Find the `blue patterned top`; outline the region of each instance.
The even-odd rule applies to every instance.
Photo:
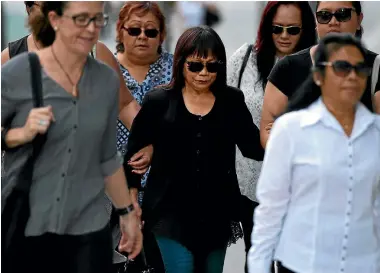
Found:
[[[173,55],[163,50],[160,56],[156,62],[150,65],[150,68],[144,80],[141,84],[134,79],[126,68],[120,64],[120,68],[124,78],[126,84],[131,93],[139,104],[141,104],[146,93],[150,91],[155,87],[159,85],[167,84],[171,81],[172,75]],[[126,152],[125,148],[128,140],[129,131],[119,119],[117,125],[117,148],[124,156]],[[146,185],[145,184],[148,173],[148,171],[144,176],[142,180],[142,186]]]

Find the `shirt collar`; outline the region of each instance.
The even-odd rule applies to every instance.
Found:
[[[313,125],[321,121],[324,125],[343,132],[343,129],[336,119],[328,110],[320,97],[318,100],[305,109],[305,113],[301,120],[301,127],[305,127]],[[375,122],[378,117],[374,114],[369,111],[360,101],[356,107],[355,118],[353,130],[351,137],[355,137],[359,135],[367,129],[371,125],[374,123],[379,128],[379,122]]]

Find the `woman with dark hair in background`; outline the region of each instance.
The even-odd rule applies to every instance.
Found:
[[[141,251],[142,237],[138,220],[129,193],[126,180],[116,146],[116,122],[118,114],[118,93],[120,82],[115,71],[88,55],[98,40],[100,30],[107,22],[103,2],[64,2],[52,1],[43,3],[41,13],[44,17],[32,24],[33,33],[38,37],[45,32],[43,39],[44,48],[36,52],[42,68],[41,72],[45,108],[33,108],[33,98],[30,80],[31,69],[28,59],[28,53],[23,53],[8,61],[2,68],[1,116],[2,127],[6,127],[2,133],[2,149],[8,149],[5,155],[5,176],[2,180],[2,203],[6,203],[10,193],[14,190],[20,168],[27,161],[32,149],[31,143],[37,134],[49,134],[38,158],[34,164],[33,181],[30,192],[30,215],[26,228],[24,242],[13,249],[15,255],[8,254],[3,260],[6,264],[6,272],[60,272],[64,273],[79,272],[99,273],[110,272],[112,264],[112,250],[110,230],[108,226],[109,216],[104,208],[105,204],[104,194],[105,190],[116,208],[120,209],[120,228],[123,235],[119,248],[134,258]]]
[[[274,67],[269,76],[265,91],[260,129],[261,141],[265,148],[271,126],[275,118],[285,111],[289,100],[293,94],[306,79],[310,74],[310,69],[313,63],[313,55],[318,46],[316,46],[303,50],[293,55],[288,56],[279,61]],[[317,3],[316,12],[317,32],[320,39],[330,33],[350,33],[360,38],[363,31],[361,24],[363,15],[360,1],[322,1]],[[380,93],[376,92],[375,96],[372,96],[371,89],[371,84],[368,84],[364,93],[361,99],[364,105],[372,111],[374,105],[380,109]],[[368,65],[372,67],[377,54],[368,50],[368,54],[366,56]],[[379,75],[371,75],[369,82],[371,82],[372,76],[377,78]]]
[[[231,86],[237,87],[241,89],[245,96],[245,101],[251,113],[254,122],[256,126],[260,126],[261,113],[265,87],[269,73],[276,62],[282,57],[310,47],[316,43],[316,38],[315,23],[312,10],[307,2],[291,2],[269,1],[264,10],[262,15],[255,45],[250,45],[246,43],[235,52],[228,61],[227,70],[227,83]],[[252,217],[256,206],[258,205],[255,194],[257,181],[259,176],[262,163],[243,157],[240,151],[237,148],[236,161],[236,165],[237,175],[241,192],[241,219],[244,235],[245,249],[247,254],[251,246],[251,236],[253,225]],[[244,270],[247,272],[247,265]]]
[[[380,116],[372,113],[360,101],[364,93],[371,69],[366,60],[366,51],[360,41],[349,34],[328,34],[320,43],[315,51],[312,75],[295,94],[289,105],[288,113],[278,118],[275,123],[269,138],[262,170],[257,189],[257,195],[260,203],[255,212],[255,224],[252,236],[252,247],[249,253],[249,273],[267,273],[273,259],[281,261],[282,265],[279,272],[313,272],[334,273],[339,272],[356,273],[360,272],[373,273],[380,273]]]
[[[146,94],[142,107],[133,124],[127,147],[126,162],[134,151],[149,144],[153,144],[154,153],[142,204],[142,217],[145,222],[144,233],[152,231],[158,243],[167,273],[218,273],[222,272],[227,245],[233,238],[232,222],[239,222],[239,201],[240,195],[235,168],[236,144],[244,155],[256,160],[262,160],[263,150],[259,141],[259,132],[244,101],[244,96],[241,90],[226,85],[226,55],[223,43],[217,33],[208,26],[191,28],[184,32],[179,39],[174,54],[173,78],[169,86],[160,88]],[[124,164],[131,188],[141,188],[140,177],[132,174],[128,165]]]

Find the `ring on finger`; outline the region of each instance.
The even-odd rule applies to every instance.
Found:
[[[47,121],[42,119],[39,120],[39,125],[43,126],[46,125],[47,125]]]

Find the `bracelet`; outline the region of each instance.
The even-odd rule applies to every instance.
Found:
[[[120,216],[124,216],[128,214],[133,211],[134,211],[134,207],[133,204],[129,205],[128,207],[122,208],[117,208],[115,209],[115,213]]]

